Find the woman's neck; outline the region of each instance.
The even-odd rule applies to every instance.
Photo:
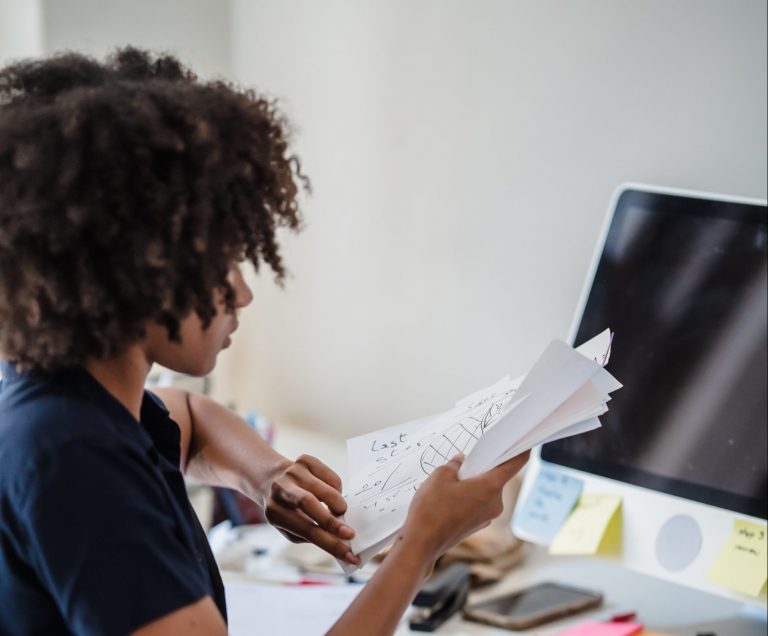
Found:
[[[145,352],[141,346],[135,345],[125,349],[122,353],[107,359],[92,359],[87,361],[84,366],[87,371],[117,400],[132,414],[137,421],[139,420],[145,382],[151,366]]]

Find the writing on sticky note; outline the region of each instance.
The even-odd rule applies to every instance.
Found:
[[[557,634],[557,636],[631,636],[642,633],[643,628],[643,624],[637,623],[627,623],[619,622],[615,623],[605,622],[588,622],[576,626],[565,631]]]
[[[515,526],[528,534],[545,542],[551,542],[573,509],[580,496],[583,486],[582,481],[554,470],[545,468],[540,470],[525,501],[515,512]]]
[[[610,494],[598,494],[588,493],[581,495],[577,505],[554,538],[549,549],[550,554],[577,555],[615,554],[620,550],[622,534],[621,521],[621,496]]]
[[[752,596],[759,596],[766,583],[768,576],[768,537],[766,525],[756,524],[745,520],[735,519],[732,531],[726,543],[712,565],[707,577],[711,581],[728,588]]]

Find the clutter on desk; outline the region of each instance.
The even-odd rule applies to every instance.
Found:
[[[440,627],[443,623],[462,609],[467,601],[470,585],[470,578],[469,567],[462,563],[456,563],[436,573],[426,581],[412,602],[414,610],[409,618],[410,629],[416,631],[431,632]]]
[[[529,551],[530,545],[516,537],[511,530],[511,518],[517,502],[522,480],[517,476],[504,487],[502,494],[503,510],[500,516],[493,520],[489,526],[469,536],[451,548],[438,561],[437,568],[447,567],[454,563],[465,563],[469,568],[472,587],[481,587],[498,582],[513,568],[521,562]]]
[[[524,532],[527,537],[532,537],[535,541],[547,544],[552,541],[576,505],[583,490],[583,481],[554,469],[540,468],[525,500],[515,511],[515,528]]]
[[[376,568],[371,565],[356,572],[354,577],[348,577],[340,571],[335,559],[314,544],[309,543],[291,544],[274,526],[263,524],[234,526],[227,520],[209,530],[208,537],[214,557],[223,573],[258,582],[288,585],[329,584],[341,585],[349,582],[362,583],[371,577]]]
[[[609,358],[612,339],[610,331],[606,330],[576,350],[560,340],[553,340],[526,375],[511,380],[509,376],[460,400],[448,411],[350,439],[347,444],[350,476],[345,482],[345,494],[348,506],[344,521],[357,530],[350,546],[364,564],[392,541],[405,521],[409,504],[416,490],[432,471],[458,453],[464,453],[466,457],[458,476],[463,479],[479,474],[540,444],[593,430],[601,425],[597,417],[606,412],[610,393],[622,387],[603,367]],[[355,570],[355,566],[341,564],[347,573]]]
[[[765,591],[768,574],[768,541],[767,526],[735,518],[730,536],[712,565],[707,576],[709,580],[732,590],[756,597]]]
[[[621,496],[613,494],[584,493],[580,497],[577,505],[555,537],[549,548],[550,555],[612,555],[621,552],[622,532]]]
[[[521,481],[520,477],[516,477],[504,487],[502,492],[503,510],[501,515],[495,519],[486,527],[474,533],[449,549],[437,562],[435,568],[436,572],[455,563],[465,563],[469,568],[471,586],[474,588],[486,586],[500,581],[506,574],[522,561],[530,550],[531,546],[514,535],[510,526],[510,522],[520,488]],[[389,551],[388,547],[377,554],[370,563],[379,563],[385,559]]]

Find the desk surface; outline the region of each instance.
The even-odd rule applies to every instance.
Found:
[[[694,636],[703,631],[721,636],[766,636],[766,610],[758,608],[751,613],[738,603],[634,572],[600,559],[568,557],[551,557],[542,548],[532,548],[526,560],[497,585],[471,594],[469,602],[477,602],[543,581],[555,581],[602,592],[606,601],[600,609],[525,632],[514,632],[466,621],[457,615],[444,624],[437,633],[446,636],[508,636],[514,633],[535,634],[539,636],[550,636],[586,620],[599,620],[627,611],[637,612],[639,621],[644,623],[648,629],[680,636]],[[277,449],[288,456],[295,456],[303,452],[313,454],[335,468],[345,463],[344,442],[319,433],[282,426],[277,437]],[[407,629],[407,612],[397,632],[397,636],[419,633]],[[230,614],[239,612],[239,607],[230,608]],[[254,625],[253,634],[259,634],[258,625]]]
[[[633,611],[649,629],[679,636],[694,636],[702,631],[724,636],[764,636],[766,632],[764,609],[751,616],[738,603],[686,588],[624,569],[612,563],[596,559],[560,557],[551,557],[541,548],[532,548],[525,561],[497,585],[471,593],[470,602],[476,602],[542,581],[555,581],[599,591],[604,595],[605,601],[600,609],[589,612],[525,632],[513,632],[466,621],[461,616],[455,616],[443,625],[437,633],[446,636],[507,636],[514,633],[535,634],[539,636],[550,636],[586,620],[605,620],[616,614]],[[259,626],[253,617],[248,595],[239,594],[227,599],[231,625],[246,626],[245,633],[259,634]],[[407,612],[396,632],[397,636],[419,633],[409,630],[407,622]],[[269,545],[275,546],[274,530],[265,525],[262,536]],[[224,573],[226,582],[244,580],[242,576]]]

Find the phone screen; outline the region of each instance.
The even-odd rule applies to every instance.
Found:
[[[599,594],[551,583],[544,583],[523,590],[514,594],[474,605],[473,609],[481,610],[510,617],[525,617],[538,614],[558,607],[567,606],[589,599],[595,599]]]

